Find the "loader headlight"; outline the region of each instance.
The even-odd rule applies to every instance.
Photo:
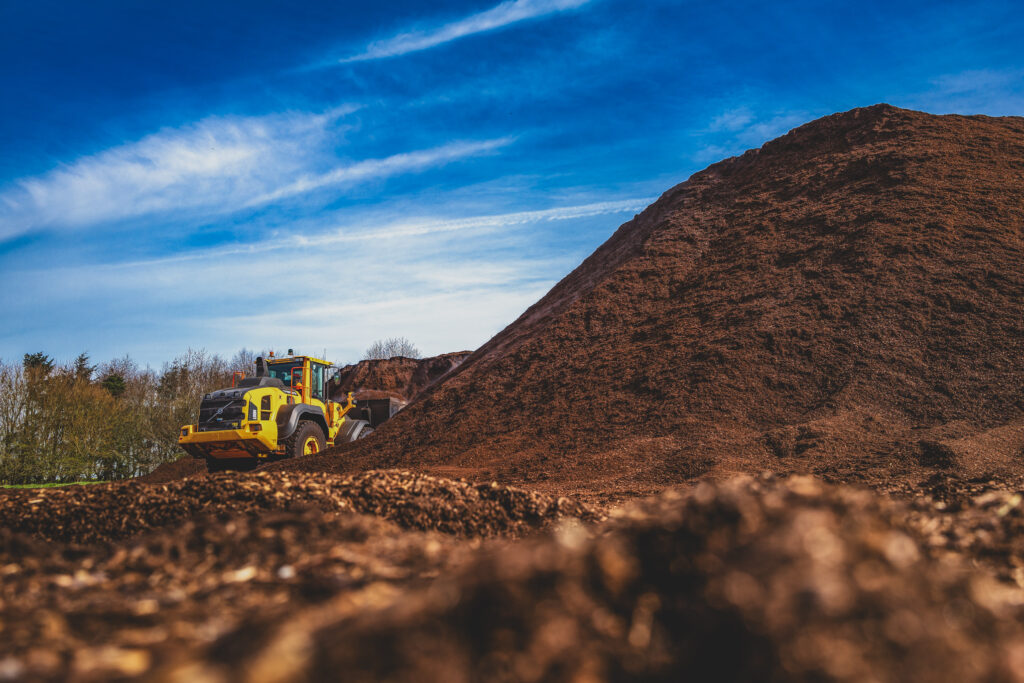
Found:
[[[183,437],[184,437],[188,436],[190,431],[188,427],[185,427],[180,430],[181,434],[179,434]]]

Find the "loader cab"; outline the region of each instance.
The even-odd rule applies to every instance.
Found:
[[[313,401],[327,402],[326,379],[330,365],[324,361],[310,357],[299,356],[267,359],[267,370],[270,377],[278,379],[287,387],[298,391],[301,395],[301,402],[306,403]]]

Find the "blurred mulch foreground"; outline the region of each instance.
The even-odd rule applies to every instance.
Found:
[[[1024,680],[1024,592],[975,570],[958,553],[928,545],[921,533],[930,516],[865,490],[828,485],[807,476],[781,481],[769,476],[702,485],[687,492],[671,491],[626,508],[596,533],[568,524],[549,536],[494,548],[435,580],[426,590],[399,591],[365,609],[353,609],[355,597],[296,613],[271,627],[263,620],[241,626],[231,639],[262,642],[232,656],[215,647],[159,672],[165,680],[327,680],[339,676],[355,681],[739,680],[942,681]]]
[[[1020,482],[973,481],[937,474],[922,491],[894,482],[889,493],[833,484],[808,476],[745,475],[662,493],[612,511],[609,517],[571,500],[493,484],[472,484],[395,470],[347,476],[268,472],[198,476],[168,484],[106,484],[76,490],[8,490],[0,499],[0,680],[292,681],[297,680],[716,680],[947,681],[1024,680],[1024,508]]]
[[[512,538],[552,526],[562,520],[598,522],[600,513],[571,500],[493,484],[478,485],[398,471],[373,471],[351,476],[262,473],[206,475],[163,484],[131,482],[95,485],[86,489],[7,490],[0,493],[0,679],[107,680],[112,677],[150,676],[153,669],[169,666],[200,650],[214,659],[254,660],[277,625],[310,605],[334,605],[334,617],[389,603],[400,587],[418,587],[457,566],[487,538]]]

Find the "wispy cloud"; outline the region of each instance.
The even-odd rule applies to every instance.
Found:
[[[725,134],[737,143],[749,147],[758,146],[787,132],[807,120],[808,114],[802,111],[795,111],[767,114],[759,114],[747,106],[741,106],[721,113],[714,118],[708,128],[708,132]]]
[[[321,148],[338,119],[356,110],[354,106],[338,108],[326,114],[288,114],[259,117],[211,117],[185,127],[163,130],[135,141],[62,165],[44,175],[19,180],[0,194],[0,239],[41,227],[74,227],[171,210],[238,205],[261,192],[265,192],[298,173],[309,163],[310,151]]]
[[[427,354],[432,355],[462,349],[473,350],[495,335],[547,292],[557,279],[546,279],[509,285],[493,286],[464,283],[450,290],[425,294],[389,291],[387,299],[371,301],[353,301],[312,309],[300,309],[253,316],[228,316],[212,321],[205,320],[187,321],[207,340],[228,351],[238,347],[241,339],[253,346],[288,346],[309,351],[325,348],[331,360],[342,363],[356,362],[373,340],[399,335],[409,337]],[[267,331],[287,329],[286,342]]]
[[[639,212],[656,200],[656,196],[599,202],[557,208],[451,219],[423,217],[386,221],[373,221],[373,225],[345,220],[343,227],[328,227],[311,234],[309,230],[293,233],[278,234],[274,237],[250,244],[222,246],[188,252],[161,258],[115,264],[103,268],[128,269],[198,260],[220,260],[234,256],[260,254],[265,252],[315,247],[320,248],[347,243],[364,244],[423,237],[455,232],[479,234],[521,226],[529,226],[601,216]]]
[[[1018,85],[1022,74],[1020,70],[975,69],[951,74],[946,74],[933,79],[932,83],[938,93],[947,95],[982,92],[1001,91],[1006,90]]]
[[[936,113],[955,113],[966,114],[981,113],[995,116],[1006,115],[1021,115],[1024,111],[1024,96],[1020,87],[1024,71],[1019,68],[991,69],[976,69],[941,75],[930,80],[930,87],[922,92],[895,99],[894,104]]]
[[[182,128],[162,130],[144,138],[63,165],[43,175],[18,180],[0,193],[0,240],[44,228],[73,228],[157,214],[191,212],[203,215],[222,214],[331,187],[338,187],[437,167],[461,159],[491,152],[512,142],[512,138],[448,143],[437,147],[341,164],[332,149],[341,144],[348,129],[338,121],[357,107],[340,107],[324,114],[293,113],[258,117],[212,117]]]
[[[403,32],[389,38],[371,43],[362,53],[340,60],[344,62],[355,62],[393,57],[428,49],[471,35],[493,30],[526,20],[581,7],[593,0],[509,0],[487,10],[447,24],[426,29]]]
[[[697,132],[708,140],[707,144],[695,151],[692,158],[699,163],[717,161],[750,148],[757,147],[785,133],[809,119],[807,112],[797,111],[760,115],[750,106],[742,105],[724,111],[713,117],[706,128]]]
[[[802,112],[787,112],[751,122],[737,132],[737,140],[750,146],[759,146],[764,143],[786,133],[809,120],[808,114]]]
[[[489,140],[451,143],[435,148],[393,155],[385,158],[364,160],[323,173],[305,176],[272,191],[253,198],[247,205],[251,206],[270,202],[291,196],[307,193],[324,187],[354,183],[369,179],[379,179],[402,173],[412,172],[446,164],[456,160],[488,153],[512,143],[514,138],[507,137]]]
[[[748,106],[741,106],[736,108],[725,111],[713,118],[707,129],[711,132],[729,131],[734,132],[740,130],[749,125],[754,119],[754,115]]]

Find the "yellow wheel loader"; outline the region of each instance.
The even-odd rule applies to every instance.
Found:
[[[256,377],[247,378],[241,373],[236,373],[231,387],[206,394],[202,400],[197,424],[182,426],[178,444],[193,457],[205,459],[211,472],[228,469],[248,469],[265,461],[315,454],[333,445],[362,438],[373,431],[367,420],[362,420],[350,393],[345,402],[331,401],[328,396],[328,375],[333,368],[328,362],[308,356],[294,355],[290,349],[287,357],[256,358]]]

